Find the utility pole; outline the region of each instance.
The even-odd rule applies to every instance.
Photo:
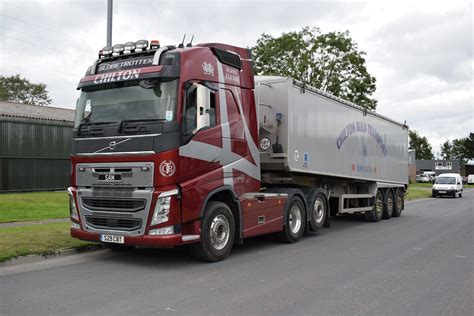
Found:
[[[112,18],[113,4],[113,0],[107,0],[107,45],[105,46],[112,46]]]

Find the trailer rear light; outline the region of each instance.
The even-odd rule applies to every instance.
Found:
[[[134,51],[136,47],[136,46],[135,42],[128,42],[124,44],[124,53],[130,53]]]
[[[157,229],[153,229],[149,231],[149,235],[156,236],[170,235],[174,234],[174,228],[173,226],[170,226],[166,227]]]
[[[117,56],[121,54],[122,52],[123,54],[124,49],[124,45],[122,44],[117,44],[113,46],[113,56]]]
[[[135,43],[136,49],[134,50],[138,51],[142,51],[147,49],[148,45],[148,41],[146,40],[139,40]]]
[[[152,40],[150,44],[150,49],[156,49],[160,48],[160,44],[159,40]]]

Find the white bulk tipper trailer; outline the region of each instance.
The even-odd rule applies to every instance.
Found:
[[[366,212],[369,220],[377,221],[383,217],[399,216],[403,208],[404,194],[408,181],[408,127],[355,104],[346,101],[290,78],[280,77],[255,76],[255,97],[258,107],[262,181],[263,185],[274,188],[285,186],[296,186],[302,188],[321,188],[327,196],[332,214]]]

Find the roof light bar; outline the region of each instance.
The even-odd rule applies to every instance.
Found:
[[[142,51],[147,49],[148,47],[148,40],[139,40],[135,43],[136,47],[135,51]]]
[[[117,44],[113,46],[113,56],[117,56],[121,54],[122,52],[123,54],[124,49],[124,45],[122,44]]]
[[[135,42],[128,42],[124,44],[124,53],[130,53],[134,51],[136,47],[136,46]]]

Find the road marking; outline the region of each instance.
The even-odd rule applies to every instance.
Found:
[[[465,256],[461,255],[455,255],[456,258],[467,258]]]

